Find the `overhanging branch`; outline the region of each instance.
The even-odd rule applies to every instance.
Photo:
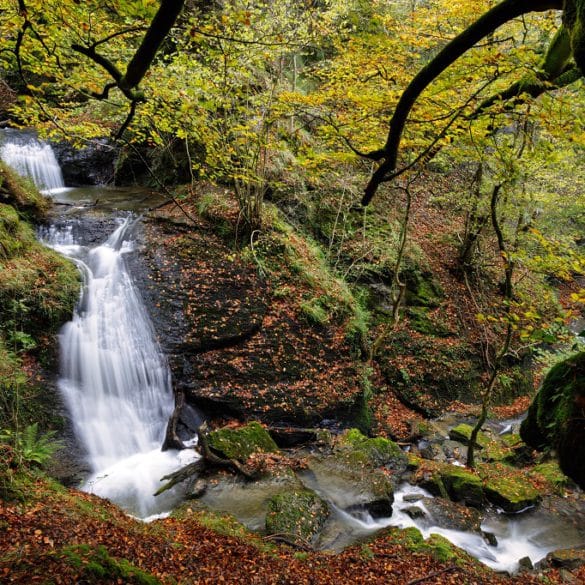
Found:
[[[505,0],[487,12],[445,46],[413,79],[403,93],[391,119],[387,141],[383,148],[368,153],[366,157],[375,160],[383,160],[365,188],[362,205],[367,205],[374,196],[379,185],[395,171],[400,143],[406,121],[413,106],[420,95],[440,74],[477,43],[511,20],[529,12],[541,12],[552,9],[563,9],[564,0]]]

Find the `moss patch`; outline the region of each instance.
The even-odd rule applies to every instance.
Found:
[[[440,479],[445,488],[450,498],[455,501],[461,501],[470,506],[479,507],[482,505],[484,497],[482,482],[480,478],[471,472],[461,468],[453,466],[442,466],[439,473]]]
[[[276,495],[269,501],[266,519],[266,530],[268,534],[274,534],[285,535],[298,542],[310,543],[314,541],[325,521],[329,512],[328,506],[315,493],[307,490],[283,493]]]
[[[256,422],[252,422],[244,426],[237,428],[224,428],[214,431],[209,434],[209,445],[229,458],[244,461],[248,459],[253,453],[260,452],[274,452],[278,451],[277,445],[263,426]]]
[[[404,467],[408,464],[406,455],[396,443],[388,439],[380,437],[372,438],[368,438],[356,429],[350,429],[341,436],[338,442],[339,454],[358,464],[376,467],[388,465],[396,467]]]
[[[484,491],[489,501],[498,506],[508,513],[515,513],[534,505],[540,500],[540,493],[522,478],[507,476],[501,476],[499,477],[492,477],[485,482]]]
[[[460,442],[466,445],[469,445],[470,440],[473,429],[474,428],[470,425],[463,423],[449,430],[449,436],[452,440]],[[477,436],[475,447],[481,449],[485,447],[489,444],[489,439],[487,435],[480,431]]]
[[[80,574],[86,583],[100,583],[111,580],[117,582],[140,585],[157,585],[161,582],[153,576],[135,566],[126,559],[118,559],[111,557],[104,546],[93,547],[81,544],[72,546],[64,547],[58,555],[62,557],[76,569],[81,570]]]

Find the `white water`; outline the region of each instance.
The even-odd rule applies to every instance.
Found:
[[[31,178],[39,190],[48,192],[55,191],[65,188],[62,173],[50,144],[43,143],[30,136],[20,135],[18,143],[8,140],[0,147],[0,158],[22,176]]]
[[[580,536],[573,534],[570,526],[566,526],[560,518],[554,519],[528,515],[507,516],[495,514],[482,522],[482,530],[493,534],[497,540],[497,546],[489,545],[481,535],[473,532],[443,528],[434,524],[431,514],[422,502],[405,501],[405,497],[416,495],[432,497],[429,493],[418,487],[404,484],[395,493],[392,517],[373,519],[368,513],[350,514],[338,508],[334,511],[358,533],[369,534],[386,527],[392,526],[404,529],[412,527],[417,528],[425,539],[434,534],[440,535],[496,571],[513,574],[519,570],[519,560],[528,557],[534,565],[550,552],[560,548],[558,538],[560,533],[564,533],[567,542],[575,546],[580,545]],[[413,519],[404,510],[413,506],[419,507],[425,514],[424,518]]]
[[[73,259],[79,267],[84,281],[82,295],[73,320],[64,326],[60,334],[61,358],[61,377],[59,385],[73,420],[77,437],[85,448],[92,473],[82,489],[113,501],[134,515],[144,518],[170,510],[179,497],[172,491],[156,498],[152,495],[161,484],[159,479],[195,457],[194,452],[160,451],[167,421],[173,409],[173,397],[168,366],[157,343],[143,304],[126,268],[123,256],[132,250],[130,235],[133,223],[128,216],[104,243],[91,249],[74,241],[71,226],[59,230],[54,228],[49,231],[47,242],[59,252]]]

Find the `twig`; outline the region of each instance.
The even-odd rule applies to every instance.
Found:
[[[439,570],[428,574],[420,578],[409,581],[406,585],[415,585],[422,582],[440,575],[456,570],[458,567],[453,565],[444,569]]]

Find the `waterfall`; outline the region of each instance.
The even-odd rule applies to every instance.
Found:
[[[45,192],[56,191],[65,187],[61,170],[54,153],[50,145],[40,141],[33,135],[29,133],[20,133],[4,131],[3,136],[3,143],[0,147],[0,158],[20,175],[32,179],[37,188]]]
[[[59,386],[71,414],[77,436],[86,450],[92,474],[82,488],[115,502],[134,515],[143,518],[169,510],[177,499],[177,494],[154,498],[152,494],[160,487],[160,478],[178,468],[189,458],[194,459],[194,452],[160,451],[167,421],[173,409],[173,397],[168,366],[155,339],[155,335],[140,297],[127,270],[124,255],[133,250],[131,235],[134,221],[129,215],[103,244],[90,249],[77,242],[71,225],[59,229],[52,227],[44,237],[47,243],[76,262],[83,276],[82,295],[72,321],[65,325],[60,333],[61,359],[61,375]]]

